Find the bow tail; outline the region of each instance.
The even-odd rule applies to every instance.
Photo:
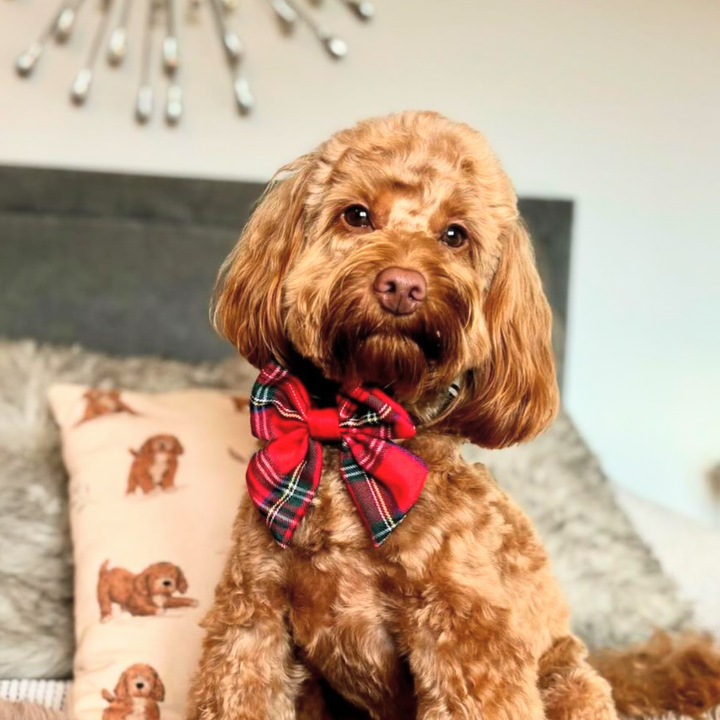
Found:
[[[391,494],[379,483],[365,472],[348,452],[343,458],[341,464],[341,472],[357,510],[371,537],[373,543],[377,548],[388,538],[390,534],[404,518],[406,514],[399,510]]]
[[[318,442],[309,442],[306,456],[288,472],[281,473],[273,459],[272,442],[252,456],[247,471],[247,483],[249,496],[265,519],[267,525],[277,543],[284,548],[288,546],[293,534],[306,512],[317,491],[321,475],[321,448]]]

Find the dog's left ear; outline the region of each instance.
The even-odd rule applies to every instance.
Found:
[[[151,696],[155,701],[159,702],[163,702],[165,698],[165,689],[164,685],[155,669],[151,668],[153,675],[153,679],[154,681]]]
[[[177,574],[177,588],[181,594],[185,594],[188,589],[188,583],[182,571],[181,571],[179,567],[176,568]]]
[[[282,307],[282,284],[288,268],[305,239],[305,203],[309,181],[315,167],[315,156],[311,154],[303,157],[281,169],[260,200],[234,249],[221,267],[215,289],[211,312],[211,319],[216,330],[231,342],[249,362],[259,368],[274,358],[281,362],[288,352]]]
[[[444,426],[483,447],[500,448],[530,439],[546,428],[551,423],[558,409],[558,391],[551,340],[552,314],[542,289],[529,236],[521,220],[513,220],[502,236],[503,249],[498,267],[484,301],[483,313],[487,327],[490,347],[489,355],[476,367],[467,372],[462,381],[457,400]]]

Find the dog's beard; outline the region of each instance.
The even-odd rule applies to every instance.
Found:
[[[346,383],[358,382],[382,387],[401,400],[416,401],[449,386],[461,369],[462,329],[438,308],[427,307],[407,318],[397,318],[389,315],[375,306],[375,298],[358,298],[342,308],[333,307],[322,324],[321,335],[327,342],[330,372],[338,381]]]
[[[344,368],[346,380],[379,386],[403,395],[414,394],[424,386],[431,364],[416,341],[409,336],[375,333],[362,337],[348,337],[349,333],[342,333],[335,339],[333,352],[339,367]]]

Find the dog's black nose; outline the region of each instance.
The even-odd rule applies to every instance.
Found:
[[[426,296],[427,284],[424,276],[417,271],[395,267],[385,269],[378,274],[374,283],[374,289],[383,308],[396,315],[409,315],[416,311]]]
[[[136,688],[140,690],[144,688],[144,683],[142,682],[137,682],[136,684]]]
[[[170,580],[165,580],[161,583],[166,587],[170,587],[172,583]]]

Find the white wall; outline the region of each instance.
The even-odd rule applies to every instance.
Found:
[[[258,98],[258,111],[251,120],[236,119],[227,96],[227,79],[208,19],[185,33],[187,117],[181,128],[135,127],[130,116],[138,58],[119,71],[102,70],[89,107],[79,111],[67,103],[67,87],[84,54],[78,45],[48,53],[32,81],[19,81],[9,69],[14,56],[32,38],[56,2],[5,0],[0,6],[0,162],[265,180],[278,165],[310,148],[330,132],[361,117],[406,108],[434,108],[475,125],[490,137],[522,194],[573,198],[577,200],[566,399],[570,410],[613,478],[632,490],[710,523],[714,516],[703,480],[704,469],[720,459],[720,64],[720,5],[714,0],[611,0],[599,3],[558,0],[378,0],[379,18],[373,27],[358,27],[337,0],[326,0],[327,14],[351,43],[351,56],[342,64],[329,63],[306,32],[289,42],[276,36],[264,0],[242,0],[239,18],[249,51],[247,68]],[[88,38],[86,24],[78,41]]]

